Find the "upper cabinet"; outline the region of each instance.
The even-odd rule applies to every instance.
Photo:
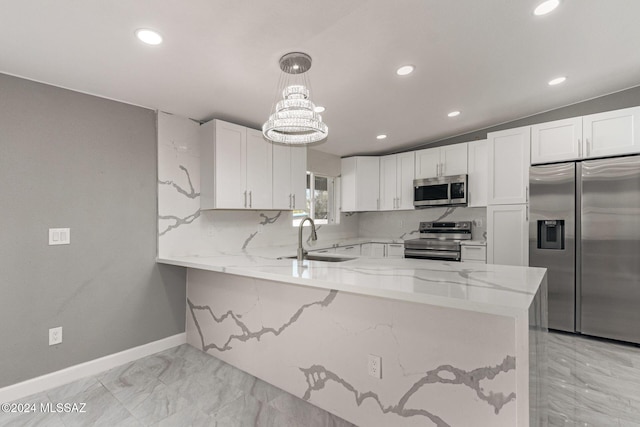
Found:
[[[488,140],[473,141],[468,143],[468,207],[483,207],[487,206],[488,181]]]
[[[415,152],[415,179],[429,178],[442,176],[467,174],[467,143],[457,144],[441,147],[420,150]]]
[[[533,125],[531,129],[531,164],[536,164],[578,159],[582,156],[582,117],[574,118]]]
[[[589,115],[582,117],[583,125],[584,149],[584,158],[590,158],[627,154],[631,154],[640,152],[640,132],[638,128],[640,125],[640,107],[636,107]]]
[[[273,173],[272,177],[273,199],[272,203],[273,209],[283,210],[306,209],[306,185],[307,151],[306,147],[299,147],[295,146],[291,147],[277,144],[272,144],[273,154]]]
[[[380,177],[379,210],[407,210],[414,209],[413,199],[414,162],[415,156],[415,152],[408,152],[380,157]]]
[[[361,156],[341,159],[342,212],[369,211],[375,211],[379,209],[379,184],[380,164],[379,157],[372,156],[368,157]]]
[[[264,139],[260,131],[219,120],[213,120],[204,124],[200,128],[201,160],[201,209],[252,209],[257,210],[280,209],[304,209],[306,204],[306,147],[289,147],[272,144]]]
[[[640,152],[640,132],[636,129],[640,124],[640,107],[625,109],[539,124],[532,126],[531,145],[531,164],[539,164],[590,158],[595,158],[629,154],[634,154]]]
[[[488,192],[488,205],[516,204],[523,204],[528,202],[531,126],[517,128],[495,132],[488,134],[489,179]]]

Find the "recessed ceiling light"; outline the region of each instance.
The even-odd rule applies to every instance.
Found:
[[[534,11],[534,14],[538,16],[545,15],[557,8],[560,2],[559,0],[546,0],[537,6]]]
[[[317,106],[314,108],[314,112],[319,113],[321,113],[325,111],[325,107],[321,106]]]
[[[415,68],[413,65],[406,65],[397,69],[396,73],[401,76],[404,76],[409,74],[413,72]]]
[[[551,86],[560,84],[566,81],[566,77],[563,76],[552,79],[547,84]]]
[[[387,138],[387,135],[385,134],[379,134],[381,135],[377,135],[376,137],[378,140],[382,140]]]
[[[448,112],[448,117],[455,117],[459,115],[460,115],[460,111],[453,111],[449,113]]]
[[[161,44],[163,40],[161,35],[157,32],[149,29],[138,29],[135,33],[138,39],[147,44],[152,45],[157,45]]]

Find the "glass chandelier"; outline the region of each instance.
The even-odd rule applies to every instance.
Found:
[[[288,145],[304,145],[321,141],[328,136],[328,127],[322,121],[321,115],[316,112],[314,103],[309,99],[309,82],[306,72],[311,68],[311,57],[305,53],[293,52],[280,57],[279,64],[282,71],[276,93],[276,100],[279,93],[283,94],[282,99],[274,103],[269,119],[263,124],[262,131],[265,138],[273,142]]]

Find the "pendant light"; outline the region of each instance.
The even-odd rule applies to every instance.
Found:
[[[324,140],[328,134],[328,127],[322,121],[321,115],[316,112],[316,107],[310,99],[310,84],[306,73],[311,68],[311,57],[305,53],[293,52],[280,57],[279,64],[282,71],[276,93],[276,101],[281,93],[282,99],[274,103],[269,119],[263,124],[262,131],[265,138],[271,142],[288,145],[304,145],[318,142]]]

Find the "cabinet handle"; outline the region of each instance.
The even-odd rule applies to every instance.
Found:
[[[526,201],[528,204],[529,200],[529,188],[530,187],[526,186]]]
[[[440,176],[440,166],[439,162],[436,166],[436,175],[437,177]]]
[[[467,250],[479,250],[483,249],[481,247],[473,246],[466,246],[465,244],[464,248]]]
[[[581,140],[582,139],[578,138],[578,157],[581,158],[582,156],[582,145]]]
[[[244,191],[244,206],[246,209],[247,205],[247,191]]]
[[[252,205],[252,191],[249,191],[249,206],[251,209]]]
[[[587,157],[591,155],[592,149],[592,142],[591,142],[588,137],[586,140],[587,145],[586,150],[587,151],[586,154]]]
[[[293,194],[293,207],[295,210],[296,206],[296,194]]]
[[[289,194],[289,207],[291,210],[292,206],[292,196],[293,195]]]
[[[441,163],[441,169],[440,167],[441,172],[441,176],[444,176],[445,172],[445,164],[443,163]]]

